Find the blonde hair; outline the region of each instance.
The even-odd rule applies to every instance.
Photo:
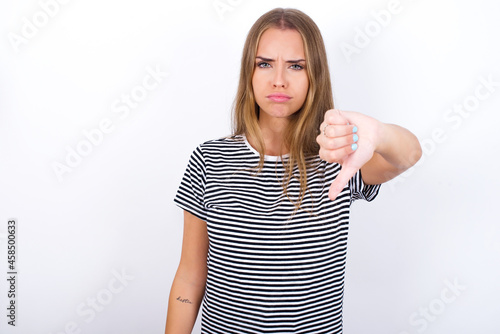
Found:
[[[298,210],[307,190],[307,158],[319,154],[319,146],[316,141],[316,137],[325,112],[334,107],[328,64],[324,42],[318,27],[309,16],[299,10],[291,9],[276,8],[262,15],[254,24],[248,34],[243,51],[239,84],[234,106],[233,121],[233,135],[245,135],[252,138],[256,149],[260,155],[258,170],[263,169],[265,146],[263,138],[258,122],[259,116],[259,107],[256,102],[253,90],[252,79],[255,67],[256,53],[261,36],[268,28],[293,29],[300,33],[304,45],[306,61],[306,68],[309,80],[309,87],[305,101],[302,107],[290,117],[290,121],[283,137],[290,154],[284,163],[286,172],[283,182],[284,191],[289,198],[286,187],[292,178],[294,166],[298,166],[300,189],[298,201],[294,203]]]

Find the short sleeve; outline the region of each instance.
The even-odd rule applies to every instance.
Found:
[[[350,179],[349,184],[350,189],[351,193],[351,202],[354,202],[355,200],[362,199],[367,201],[371,201],[377,197],[381,184],[376,185],[372,185],[364,184],[361,174],[361,170],[358,170],[356,174]]]
[[[204,203],[204,199],[206,183],[206,170],[203,155],[200,147],[198,147],[193,152],[189,160],[187,167],[176,194],[174,201],[179,207],[189,212],[202,220],[206,221],[206,209]]]

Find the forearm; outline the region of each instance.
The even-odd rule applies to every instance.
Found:
[[[379,131],[379,140],[375,148],[375,153],[379,154],[390,164],[396,169],[404,171],[414,165],[420,158],[422,153],[420,144],[415,135],[406,129],[397,125],[381,123]]]
[[[329,196],[333,201],[359,169],[364,183],[374,185],[386,182],[400,174],[415,164],[420,158],[422,153],[419,141],[411,132],[397,125],[383,123],[373,118],[360,113],[349,111],[341,111],[336,108],[326,111],[324,120],[320,127],[320,133],[317,137],[317,141],[320,146],[319,152],[321,159],[331,163],[336,162],[341,164],[342,168],[330,187]]]
[[[182,271],[178,271],[173,282],[170,293],[165,334],[190,334],[195,323],[204,294],[206,278],[197,282],[188,281],[184,277]]]
[[[380,123],[376,143],[374,143],[374,152],[373,156],[361,169],[362,176],[365,183],[370,184],[378,184],[386,182],[397,176],[415,164],[420,158],[422,153],[419,141],[410,131],[397,125]]]

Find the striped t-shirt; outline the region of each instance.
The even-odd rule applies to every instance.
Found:
[[[307,171],[307,190],[300,209],[294,213],[295,207],[285,194],[282,186],[285,170],[280,157],[266,156],[263,170],[256,172],[260,156],[242,135],[205,142],[194,150],[174,201],[180,207],[206,222],[209,240],[207,283],[202,308],[202,333],[238,334],[249,333],[342,333],[342,309],[348,224],[351,203],[358,198],[370,201],[376,197],[380,186],[364,185],[359,170],[333,202],[328,197],[329,186],[341,168],[338,164],[325,162],[317,156],[311,159],[314,166]],[[293,200],[297,199],[300,188],[298,179],[292,179],[288,186],[288,196]]]

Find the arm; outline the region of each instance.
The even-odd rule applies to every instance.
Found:
[[[412,166],[420,159],[422,152],[418,139],[409,131],[396,125],[382,123],[375,119],[357,112],[342,111],[335,109],[327,111],[323,122],[320,127],[321,133],[317,136],[317,141],[320,146],[319,157],[328,162],[339,162],[343,167],[330,187],[329,196],[333,201],[354,174],[361,169],[361,174],[364,182],[368,184],[379,184],[392,179]]]
[[[361,167],[361,174],[364,182],[368,184],[380,184],[389,181],[415,164],[420,159],[422,152],[418,139],[408,130],[399,126],[391,124],[379,123],[377,129],[378,133],[378,140],[374,152],[373,157]]]
[[[184,226],[182,250],[180,262],[171,288],[169,300],[165,333],[168,334],[176,334],[191,333],[193,327],[204,295],[206,281],[207,269],[208,237],[206,223],[202,220],[184,210]]]

